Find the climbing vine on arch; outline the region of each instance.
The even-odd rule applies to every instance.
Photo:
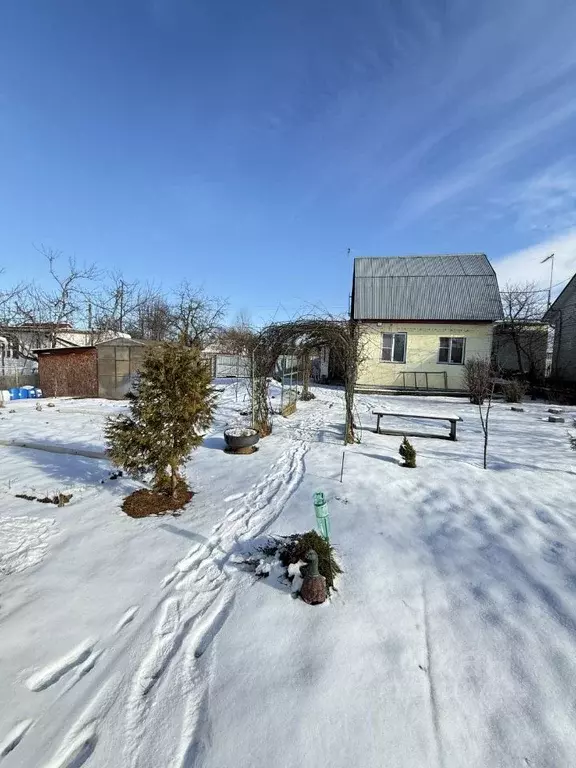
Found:
[[[327,346],[343,371],[345,399],[345,443],[355,442],[356,438],[354,419],[354,390],[359,367],[362,361],[359,325],[351,320],[325,319],[299,319],[295,321],[271,324],[252,336],[249,352],[252,362],[252,418],[253,426],[263,436],[270,434],[272,427],[272,408],[268,395],[268,378],[273,375],[276,362],[281,355],[301,349],[308,353],[312,349]]]

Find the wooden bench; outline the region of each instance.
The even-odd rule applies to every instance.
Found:
[[[375,432],[378,434],[399,435],[445,439],[456,441],[457,439],[456,431],[458,422],[462,421],[461,417],[449,414],[435,414],[411,413],[395,412],[380,410],[375,410],[371,412],[377,416],[377,423]],[[405,430],[380,430],[380,420],[383,416],[420,419],[439,420],[448,421],[450,424],[450,431],[449,435],[442,435],[423,432],[408,432]]]

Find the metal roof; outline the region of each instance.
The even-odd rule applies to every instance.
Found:
[[[359,257],[354,260],[353,295],[353,318],[360,320],[400,320],[493,321],[503,319],[503,314],[497,278],[493,268],[484,254],[452,254],[444,255],[385,257]]]
[[[548,322],[554,322],[554,317],[562,308],[567,299],[569,299],[573,291],[576,291],[576,275],[575,273],[548,309],[543,318],[543,321]]]

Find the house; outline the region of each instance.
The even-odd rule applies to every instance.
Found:
[[[475,357],[489,358],[491,354],[494,322],[504,319],[496,273],[484,254],[453,254],[445,255],[356,258],[354,264],[351,306],[351,318],[361,324],[364,360],[360,367],[357,383],[358,388],[374,389],[379,388],[445,390],[462,390],[465,361]]]
[[[576,383],[576,273],[549,308],[544,316],[543,321],[551,324],[554,329],[554,338],[552,355],[551,376],[555,379],[571,384]]]
[[[91,346],[96,340],[100,341],[120,336],[129,338],[128,334],[118,334],[111,331],[97,331],[77,329],[68,323],[25,323],[21,324],[0,326],[0,377],[17,376],[29,376],[36,373],[38,369],[37,356],[34,349],[77,347]]]
[[[524,320],[512,322],[506,321],[496,323],[494,328],[493,359],[496,369],[508,376],[517,374],[528,377],[533,382],[542,381],[548,374],[548,360],[550,328],[548,324],[538,321],[528,321]]]
[[[149,342],[132,339],[121,336],[92,345],[63,347],[33,350],[38,359],[39,384],[44,396],[95,397],[118,399],[125,397],[133,385]]]

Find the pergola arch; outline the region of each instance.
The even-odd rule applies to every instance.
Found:
[[[342,367],[344,380],[345,398],[345,443],[352,443],[356,439],[353,416],[354,404],[354,391],[360,360],[360,336],[358,324],[351,320],[311,319],[301,319],[296,321],[270,324],[254,336],[253,346],[251,350],[252,364],[253,392],[252,414],[253,426],[263,437],[271,432],[271,409],[268,399],[267,380],[273,373],[277,359],[289,349],[312,349],[327,345]]]

